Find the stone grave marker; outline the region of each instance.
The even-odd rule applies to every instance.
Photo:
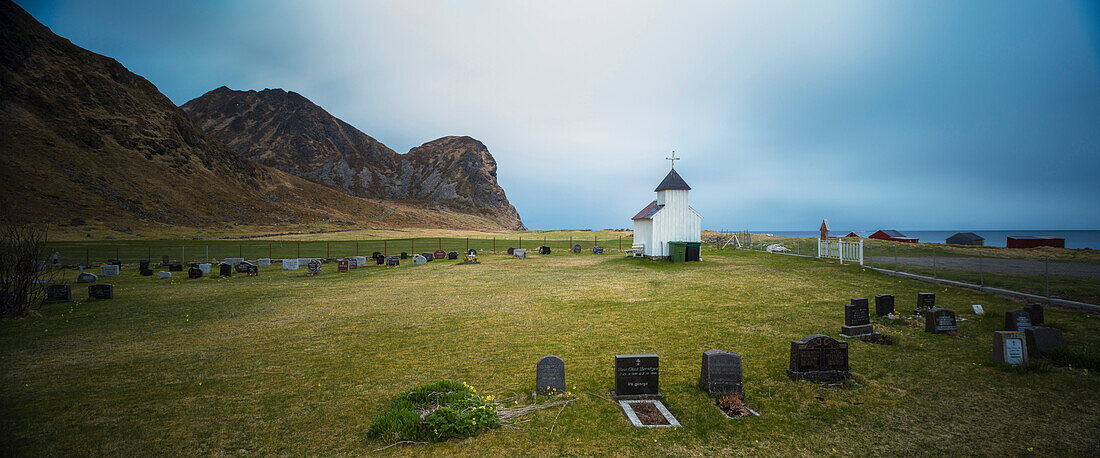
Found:
[[[434,258],[437,259],[444,259],[447,255],[446,251],[440,250],[436,250],[433,254]]]
[[[720,350],[709,350],[703,352],[699,384],[700,388],[707,391],[709,395],[716,396],[728,393],[736,393],[743,394],[743,387],[741,357],[738,353]]]
[[[415,265],[419,265],[426,264],[427,260],[422,254],[417,254],[413,256],[413,264]]]
[[[313,259],[311,258],[297,258],[298,264],[301,266],[307,266],[307,264]]]
[[[837,381],[851,377],[848,361],[848,343],[823,335],[810,335],[799,341],[791,341],[790,364],[787,374],[792,380],[803,379],[818,381]]]
[[[841,335],[847,337],[856,337],[873,334],[873,326],[870,322],[868,302],[866,298],[857,298],[850,301],[853,303],[845,305],[844,312],[845,323],[841,329]]]
[[[539,254],[542,255],[547,255],[551,254],[551,250],[549,246],[544,246],[539,247]]]
[[[1036,303],[1031,303],[1024,306],[1023,310],[1030,316],[1030,321],[1032,326],[1042,326],[1045,321],[1043,305]]]
[[[400,257],[398,256],[387,256],[386,259],[386,266],[389,267],[396,267],[400,265]]]
[[[894,296],[889,294],[880,294],[875,297],[875,308],[876,316],[886,316],[894,313]]]
[[[540,395],[552,395],[559,394],[565,391],[566,387],[564,362],[559,357],[552,355],[548,355],[539,359],[536,365],[536,393]]]
[[[641,355],[615,355],[615,390],[612,394],[614,399],[627,399],[658,398],[662,397],[659,390],[659,357],[655,354],[645,354]]]
[[[198,267],[193,267],[188,270],[188,279],[194,279],[201,278],[204,274],[203,270]]]
[[[119,265],[113,265],[107,264],[109,265],[101,265],[101,275],[105,277],[119,276]]]
[[[321,268],[322,264],[320,260],[310,260],[307,264],[307,271],[308,275],[314,276],[321,273]]]
[[[574,244],[572,248],[572,252],[575,254],[579,254],[581,251],[581,245],[579,244]]]
[[[94,274],[87,272],[83,272],[77,276],[77,283],[94,283],[98,280],[98,276]]]
[[[162,258],[162,265],[166,265],[170,263],[170,259],[169,255],[163,255]]]
[[[1064,345],[1064,339],[1063,332],[1057,328],[1038,326],[1032,326],[1024,330],[1028,352],[1030,357],[1035,357],[1044,356],[1054,349]]]
[[[477,254],[477,250],[472,248],[470,249],[468,249],[465,254],[469,255],[473,255],[476,256]]]
[[[925,331],[931,333],[945,333],[958,330],[956,314],[952,310],[935,307],[925,312]]]
[[[359,266],[366,266],[368,257],[362,256],[355,256],[354,258]]]
[[[172,273],[168,271],[159,271],[157,274],[157,278],[160,279],[171,279],[172,277]]]
[[[258,275],[259,270],[258,266],[252,264],[248,264],[248,267],[246,271],[246,275],[250,277],[254,277]]]
[[[592,251],[593,254],[601,255],[604,254],[604,248],[600,246],[593,246]]]
[[[177,271],[182,272],[183,270],[183,265],[180,263],[172,263],[174,264],[169,264],[168,269],[171,272],[175,272]]]
[[[1024,333],[1015,331],[994,331],[994,337],[993,352],[992,359],[994,363],[1000,363],[1018,366],[1027,363],[1027,348]]]
[[[1017,309],[1006,311],[1005,318],[1005,331],[1015,331],[1022,332],[1026,329],[1032,326],[1030,315],[1023,310]]]
[[[239,264],[245,262],[245,258],[225,258],[224,263],[227,263],[235,267]]]
[[[60,257],[60,253],[55,251],[51,257],[51,261],[52,267],[56,268],[60,268],[61,266]]]
[[[509,247],[506,251],[508,255],[513,255],[514,253],[515,248],[511,247]]]
[[[408,254],[407,252],[401,252],[400,254],[400,258],[403,259],[407,259],[409,255]]]
[[[300,266],[299,265],[298,259],[283,259],[282,264],[283,270],[298,270]]]
[[[108,265],[120,266],[122,265],[120,260],[114,259],[110,259],[112,260],[108,260]]]
[[[51,285],[47,286],[47,296],[49,301],[54,302],[73,302],[71,285],[65,284],[58,284],[56,285]]]
[[[211,272],[212,265],[208,263],[199,263],[197,266],[200,270],[203,275],[209,275]]]
[[[984,315],[984,310],[982,305],[974,304],[972,307],[973,312],[978,315]]]
[[[513,255],[518,258],[525,258],[526,256],[526,250],[524,249],[516,249],[513,251]]]
[[[153,270],[148,268],[144,268],[146,269],[140,269],[138,273],[142,276],[152,276],[153,274]]]
[[[149,269],[150,265],[150,261],[146,260],[141,260],[143,261],[139,261],[139,270],[145,270]]]
[[[424,252],[419,254],[425,258],[426,262],[430,262],[434,260],[434,253]]]
[[[376,251],[371,253],[371,259],[374,259],[385,255],[381,252]]]
[[[109,284],[96,284],[88,287],[89,299],[94,300],[102,300],[113,299],[113,285]]]
[[[271,265],[271,259],[269,258],[261,258],[257,260],[257,266],[260,267],[270,267]]]
[[[917,298],[917,307],[914,313],[918,315],[922,314],[924,311],[929,310],[935,307],[935,293],[918,293]]]
[[[221,264],[220,265],[220,276],[226,277],[230,277],[232,274],[233,269],[231,265],[227,263],[223,263]]]
[[[450,260],[457,260],[458,256],[458,254],[456,251],[452,251],[447,253],[447,259]]]
[[[380,255],[374,257],[373,259],[376,263],[376,265],[384,265],[385,261],[385,256],[380,254]]]
[[[337,261],[337,273],[345,273],[349,271],[350,267],[349,260],[345,259],[341,259]]]

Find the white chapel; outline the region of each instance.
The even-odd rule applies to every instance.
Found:
[[[673,168],[655,189],[656,198],[633,217],[635,245],[644,245],[644,255],[648,257],[669,257],[669,242],[701,242],[701,215],[688,205],[690,187]],[[673,156],[672,161],[680,159]]]

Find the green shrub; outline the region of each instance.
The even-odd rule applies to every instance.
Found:
[[[409,390],[396,397],[391,403],[389,409],[376,419],[366,432],[370,437],[414,441],[440,441],[456,437],[472,437],[485,430],[500,427],[500,419],[492,402],[492,396],[480,397],[474,388],[464,383],[442,380]]]
[[[1086,369],[1090,371],[1100,371],[1100,352],[1081,347],[1062,346],[1057,347],[1049,352],[1048,357],[1053,364],[1060,366],[1066,366],[1074,368]]]

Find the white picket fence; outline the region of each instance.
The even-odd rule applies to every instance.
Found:
[[[836,239],[832,240],[818,240],[818,258],[823,258],[838,259],[842,263],[846,261],[851,262],[857,262],[862,266],[864,263],[863,246],[862,239],[858,241],[848,241]]]

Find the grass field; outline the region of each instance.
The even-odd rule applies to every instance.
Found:
[[[899,312],[912,310],[917,292],[933,290],[931,285],[813,259],[736,250],[706,251],[703,262],[683,264],[559,252],[522,260],[482,253],[482,264],[461,266],[449,261],[394,268],[370,267],[339,275],[330,263],[318,278],[270,267],[254,278],[155,280],[128,269],[114,282],[117,299],[89,304],[84,288],[73,288],[77,303],[46,306],[40,317],[0,322],[0,390],[4,455],[209,455],[213,454],[360,455],[391,444],[369,440],[364,432],[393,396],[414,386],[442,379],[469,382],[481,393],[531,403],[536,359],[551,353],[561,357],[577,400],[563,409],[536,411],[531,421],[466,440],[388,448],[382,453],[471,455],[914,455],[1100,454],[1100,377],[1088,371],[1040,364],[1026,372],[991,365],[991,332],[1002,327],[1004,311],[1021,304],[963,289],[935,287],[938,305],[959,312],[961,337],[927,334],[914,325],[876,323],[876,329],[901,339],[892,347],[852,341],[849,355],[855,382],[846,387],[827,387],[786,378],[790,341],[815,333],[837,336],[849,298],[895,293]],[[654,353],[661,355],[661,388],[682,429],[634,429],[606,397],[613,384],[613,354]],[[742,354],[748,402],[762,417],[727,420],[695,385],[703,350],[725,349]],[[1065,330],[1069,345],[1095,349],[1100,342],[1100,317],[1048,308],[1047,321]],[[969,304],[984,304],[986,316],[971,314]]]

